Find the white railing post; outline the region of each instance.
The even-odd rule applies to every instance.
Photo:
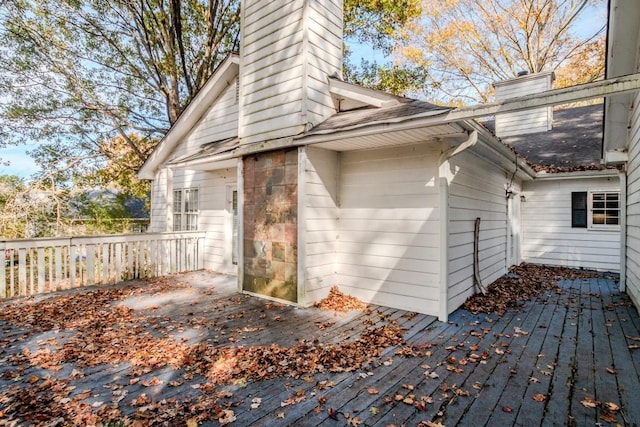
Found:
[[[7,259],[6,253],[6,247],[4,242],[0,242],[0,252],[3,257],[3,265],[0,271],[0,298],[7,298],[7,290],[6,273],[7,265],[11,265],[12,261]]]
[[[40,246],[37,250],[37,263],[38,285],[38,293],[45,293],[45,248]]]

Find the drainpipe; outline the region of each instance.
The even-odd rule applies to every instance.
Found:
[[[442,153],[439,159],[439,169],[438,173],[439,193],[440,249],[440,269],[439,273],[440,279],[439,310],[438,316],[440,321],[446,322],[448,318],[448,280],[449,264],[448,259],[449,237],[449,187],[450,181],[453,177],[449,169],[449,159],[474,146],[478,139],[478,134],[475,129],[468,134],[468,139],[461,144]]]
[[[620,195],[620,210],[621,208],[620,217],[620,266],[619,285],[621,293],[626,291],[626,268],[627,252],[626,248],[627,238],[626,226],[627,220],[626,221],[627,193],[627,184],[626,167],[619,171]]]

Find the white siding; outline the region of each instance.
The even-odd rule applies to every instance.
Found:
[[[522,254],[524,262],[558,265],[577,268],[581,267],[609,271],[618,271],[620,255],[620,232],[571,227],[571,193],[583,191],[619,190],[619,178],[593,178],[591,179],[582,179],[538,181],[524,185],[525,202],[521,204],[522,214]]]
[[[447,309],[450,313],[460,306],[466,299],[474,293],[474,278],[473,255],[475,219],[480,217],[479,248],[479,268],[481,280],[485,287],[506,273],[507,219],[507,201],[505,195],[505,186],[510,180],[503,170],[469,153],[464,152],[450,160],[450,167],[454,174],[449,187],[449,207],[448,292],[448,302]]]
[[[235,185],[237,178],[237,168],[231,168],[209,172],[182,170],[176,170],[173,179],[173,189],[188,188],[199,188],[199,205],[198,230],[206,232],[204,261],[206,269],[231,274],[237,274],[237,267],[231,264],[229,242],[225,237],[225,233],[230,233],[231,213],[227,189],[231,185]]]
[[[434,152],[426,145],[418,145],[374,150],[342,153],[340,167],[340,204],[338,226],[339,231],[337,261],[338,282],[342,290],[363,300],[383,305],[437,315],[439,306],[439,253],[438,188],[434,185],[439,152]]]
[[[542,107],[524,111],[507,113],[496,115],[495,126],[496,135],[500,137],[507,136],[531,133],[543,132],[551,129],[552,117],[552,107]],[[501,100],[531,94],[540,93],[551,89],[553,73],[537,73],[501,82],[495,83],[495,100]]]
[[[157,171],[154,179],[151,184],[151,199],[149,232],[164,232],[169,230],[168,227],[167,219],[170,213],[168,211],[168,202],[167,197],[168,193],[167,186],[168,169],[162,169]]]
[[[630,132],[629,154],[629,162],[627,166],[628,173],[627,180],[627,202],[626,259],[626,291],[632,298],[637,307],[640,308],[640,108],[636,108],[640,100],[640,94],[638,94],[633,104],[635,107],[632,112],[632,116]]]
[[[305,206],[305,240],[306,244],[305,257],[305,280],[306,302],[310,303],[318,301],[327,296],[330,287],[336,284],[337,225],[338,221],[337,194],[339,166],[339,156],[337,152],[310,147],[306,147],[307,159],[304,172]]]
[[[193,128],[174,150],[170,156],[170,160],[180,158],[198,151],[201,145],[238,136],[238,103],[236,97],[236,81],[234,80],[219,98],[215,102],[208,111]]]
[[[295,135],[303,132],[309,124],[315,125],[335,112],[328,89],[327,76],[340,74],[342,62],[342,2],[338,0],[322,2],[302,0],[245,0],[243,4],[240,70],[240,100],[241,104],[239,124],[241,143],[248,143]]]

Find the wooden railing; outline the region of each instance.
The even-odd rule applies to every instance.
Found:
[[[112,284],[125,280],[159,276],[173,273],[197,270],[203,268],[204,232],[170,232],[166,233],[154,233],[77,237],[25,239],[0,241],[0,254],[4,254],[4,268],[0,268],[0,298],[30,295],[52,291],[99,284]]]

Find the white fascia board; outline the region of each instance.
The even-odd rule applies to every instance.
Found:
[[[329,78],[329,87],[330,93],[336,96],[348,99],[369,105],[375,107],[380,107],[394,105],[399,103],[398,98],[380,91],[373,90],[332,78]]]
[[[142,166],[138,173],[138,177],[142,179],[153,179],[155,171],[167,158],[173,150],[180,142],[184,136],[188,133],[209,110],[214,102],[222,93],[237,77],[239,70],[239,57],[234,54],[227,57],[201,89],[196,96],[189,104],[163,138]]]
[[[579,171],[556,173],[551,173],[543,171],[536,174],[535,181],[578,179],[603,178],[613,178],[611,177],[619,178],[619,171],[616,169],[605,169],[603,170],[591,170]]]

